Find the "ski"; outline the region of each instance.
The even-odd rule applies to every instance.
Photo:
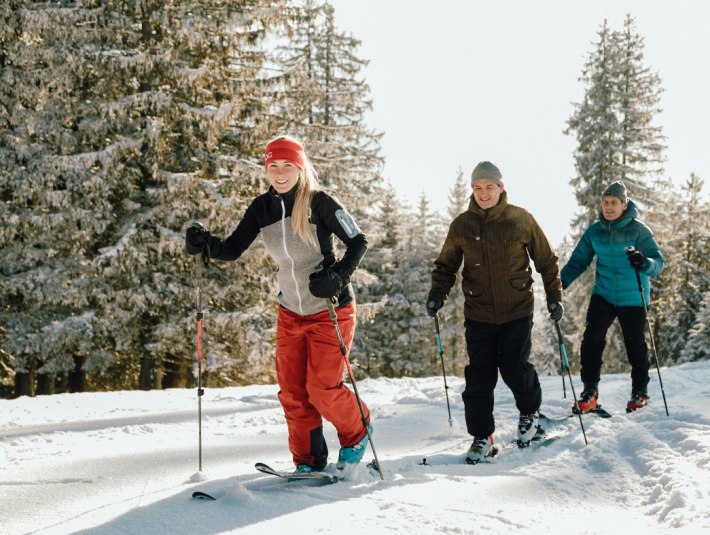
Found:
[[[597,407],[589,411],[581,413],[584,414],[594,414],[602,418],[610,418],[613,416],[609,412],[603,409],[601,405],[597,405]],[[571,416],[575,416],[580,413],[573,407]]]
[[[260,472],[289,480],[289,481],[302,480],[320,481],[330,483],[334,483],[343,479],[336,475],[323,472],[312,472],[302,473],[282,471],[276,470],[263,463],[256,463],[255,468]]]
[[[571,413],[567,415],[559,417],[548,416],[548,415],[542,413],[541,412],[539,416],[541,420],[545,420],[551,424],[561,423],[567,420],[567,419],[576,417],[579,413],[573,406]],[[586,412],[582,412],[581,415],[589,414],[593,414],[602,418],[611,418],[613,415],[604,409],[599,405],[594,409]]]
[[[429,458],[424,458],[418,464],[421,466],[445,465],[458,464],[463,460],[466,464],[473,465],[490,463],[491,459],[500,455],[507,450],[518,449],[535,449],[546,446],[567,435],[564,433],[546,434],[545,430],[538,426],[538,432],[534,438],[528,443],[521,442],[516,438],[502,445],[494,444],[489,453],[484,459],[476,461],[465,456],[455,455],[437,455],[435,459]]]
[[[205,492],[201,491],[195,491],[191,494],[193,499],[205,500],[209,500],[213,501],[218,499],[218,498]]]

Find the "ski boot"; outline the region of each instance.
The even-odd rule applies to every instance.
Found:
[[[339,454],[337,465],[337,468],[342,469],[347,465],[354,465],[359,463],[364,455],[369,440],[369,436],[374,429],[370,423],[368,426],[368,431],[358,443],[348,447],[341,447]]]
[[[474,437],[474,440],[472,444],[469,448],[466,455],[466,462],[469,464],[477,464],[488,458],[495,456],[498,451],[494,444],[493,433],[487,437]]]
[[[520,414],[517,435],[517,445],[521,448],[525,448],[529,446],[531,441],[540,439],[545,433],[543,428],[538,425],[539,419],[539,415],[537,411],[531,414]]]
[[[576,405],[573,409],[573,413],[577,414],[580,413],[586,413],[594,411],[598,405],[598,384],[586,383],[580,397],[577,401]]]
[[[628,414],[640,408],[644,407],[648,404],[649,396],[645,390],[632,390],[631,399],[627,402],[626,411]]]

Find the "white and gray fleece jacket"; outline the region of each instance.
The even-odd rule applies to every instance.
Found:
[[[274,259],[278,266],[279,302],[290,311],[304,316],[321,312],[327,308],[325,301],[312,295],[309,290],[309,275],[325,267],[334,267],[346,283],[338,299],[340,307],[353,300],[353,291],[349,279],[367,250],[367,240],[349,214],[335,198],[322,190],[315,194],[311,203],[309,220],[317,240],[317,246],[308,244],[295,234],[290,219],[295,198],[296,188],[282,195],[270,187],[268,192],[256,197],[247,209],[244,216],[232,234],[224,240],[214,237],[209,238],[210,257],[222,260],[235,260],[249,247],[260,232],[263,237],[267,251]],[[337,236],[346,246],[344,256],[336,263],[333,236]]]

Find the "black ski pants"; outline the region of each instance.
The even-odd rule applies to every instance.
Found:
[[[649,373],[650,363],[648,357],[648,350],[645,338],[646,313],[643,307],[635,306],[614,306],[597,294],[592,294],[586,317],[586,325],[581,346],[581,378],[583,383],[599,383],[603,351],[605,347],[607,331],[617,317],[622,330],[628,361],[631,366],[632,390],[645,390],[649,381]]]
[[[468,433],[475,437],[486,437],[495,431],[495,422],[493,413],[494,401],[494,392],[497,382],[499,369],[503,380],[512,392],[518,409],[523,414],[530,414],[538,410],[541,404],[542,393],[535,367],[528,361],[531,349],[532,315],[499,325],[465,319],[465,332],[469,362],[465,369],[466,386],[462,396],[464,404],[467,429]]]

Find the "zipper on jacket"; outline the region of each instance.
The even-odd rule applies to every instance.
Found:
[[[609,254],[611,259],[612,289],[612,302],[615,307],[617,303],[617,280],[618,280],[616,268],[616,258],[614,254],[614,237],[613,222],[609,222],[608,226],[609,232]]]
[[[291,274],[294,284],[296,295],[298,299],[298,304],[301,315],[305,315],[303,310],[301,297],[298,283],[295,272],[295,262],[288,250],[286,238],[286,208],[282,197],[278,195],[279,200],[281,204],[282,210],[281,227],[282,225],[282,239],[284,252],[289,260],[291,261]]]

